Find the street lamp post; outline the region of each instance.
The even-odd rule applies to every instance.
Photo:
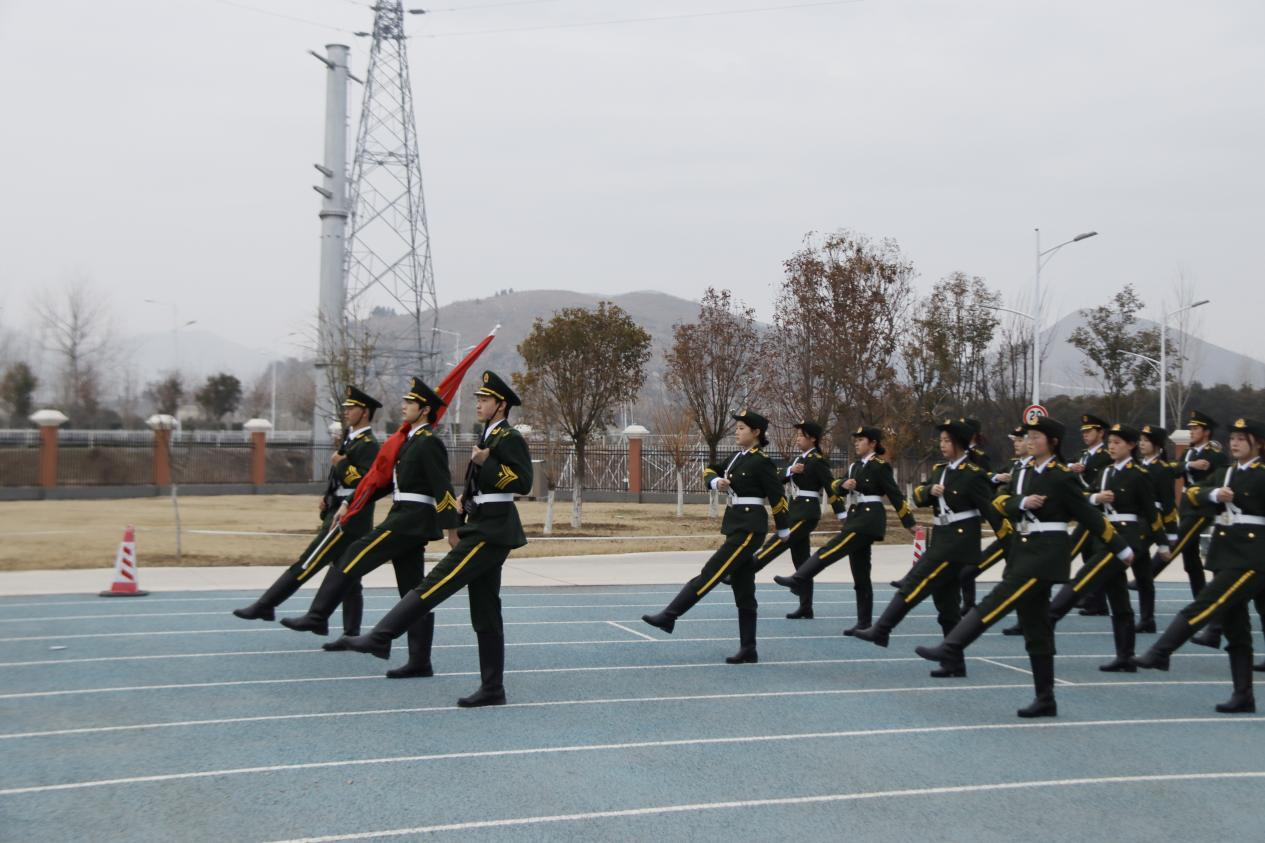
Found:
[[[1160,343],[1160,427],[1167,427],[1166,420],[1167,344],[1167,327],[1168,321],[1171,317],[1207,304],[1210,300],[1204,299],[1181,308],[1171,313],[1163,311],[1161,320]]]
[[[1166,427],[1165,420],[1165,400],[1164,383],[1165,379],[1163,365],[1161,362],[1147,355],[1142,354],[1120,349],[1120,353],[1142,360],[1150,364],[1157,373],[1160,381],[1160,427]]]
[[[1036,241],[1035,258],[1034,290],[1031,319],[1033,323],[1033,381],[1032,404],[1036,405],[1040,404],[1040,346],[1041,322],[1040,318],[1041,298],[1041,270],[1057,251],[1067,245],[1098,236],[1096,231],[1085,232],[1046,250],[1041,250],[1040,228],[1034,229]]]
[[[174,302],[150,299],[144,299],[145,302],[157,305],[170,307],[172,311],[173,359],[173,368],[178,374],[179,370],[179,353],[178,334],[179,330],[196,324],[198,320],[191,320],[187,321],[182,324],[179,319],[178,310],[178,304]]]

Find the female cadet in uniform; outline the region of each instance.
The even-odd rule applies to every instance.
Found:
[[[821,426],[814,422],[805,420],[796,425],[797,430],[796,445],[802,452],[783,473],[783,482],[790,485],[789,503],[790,539],[784,540],[778,536],[770,537],[754,557],[753,573],[758,573],[789,547],[795,569],[799,569],[811,554],[811,533],[820,521],[823,496],[828,495],[832,480],[829,463],[820,450]],[[786,615],[787,619],[813,619],[812,584],[810,580],[799,596],[799,608]]]
[[[851,463],[845,477],[833,481],[831,502],[838,518],[843,521],[840,532],[819,549],[789,577],[775,576],[773,580],[799,596],[820,572],[844,556],[849,557],[857,605],[857,623],[843,633],[849,635],[872,624],[873,590],[871,578],[871,545],[885,537],[886,519],[882,503],[886,495],[903,526],[912,531],[915,523],[909,507],[896,483],[891,466],[882,459],[881,431],[876,427],[863,426],[853,432],[853,443],[858,459]]]
[[[373,528],[373,505],[369,505],[344,525],[337,535],[329,536],[335,525],[340,503],[351,498],[360,480],[370,469],[380,448],[371,427],[373,416],[382,403],[349,384],[343,405],[344,437],[339,449],[332,457],[328,487],[321,501],[322,526],[319,532],[297,560],[252,604],[232,611],[235,616],[249,620],[274,620],[276,608],[295,593],[333,558],[346,546]],[[363,609],[363,593],[358,585],[344,594],[342,602],[344,635],[359,635]],[[334,641],[323,645],[326,650],[340,649]]]
[[[283,619],[280,623],[297,631],[310,631],[324,636],[328,632],[327,619],[340,598],[350,588],[357,587],[364,576],[389,560],[393,563],[399,592],[404,595],[420,581],[424,573],[424,553],[427,542],[439,539],[457,526],[456,508],[446,447],[428,426],[444,401],[419,379],[413,378],[410,390],[402,399],[403,420],[410,425],[407,441],[400,447],[393,470],[392,494],[394,502],[384,521],[363,537],[351,544],[327,573],[305,616]],[[426,677],[434,675],[430,657],[434,631],[434,614],[426,614],[409,627],[409,662],[386,673],[389,678]],[[345,636],[335,643],[342,649],[351,649],[352,636]],[[346,504],[340,509],[338,518],[346,517]]]
[[[1015,525],[1017,534],[1011,545],[1004,578],[936,647],[917,646],[917,655],[945,666],[964,665],[963,651],[1009,610],[1018,611],[1037,693],[1034,702],[1016,713],[1025,718],[1058,715],[1054,692],[1054,634],[1049,615],[1049,596],[1052,583],[1068,581],[1070,570],[1070,538],[1066,529],[1071,519],[1088,528],[1125,561],[1132,560],[1132,551],[1100,512],[1087,502],[1081,482],[1057,459],[1066,427],[1052,418],[1044,417],[1025,425],[1033,462],[1019,472],[1012,495],[999,496],[992,505]]]
[[[1218,510],[1206,566],[1214,577],[1191,604],[1180,610],[1163,634],[1145,654],[1134,661],[1138,667],[1169,670],[1171,654],[1206,623],[1220,622],[1227,644],[1233,688],[1232,697],[1215,708],[1220,713],[1255,713],[1252,683],[1252,644],[1248,602],[1265,590],[1265,466],[1261,461],[1261,447],[1265,440],[1265,423],[1240,418],[1231,426],[1230,447],[1233,464],[1225,471],[1207,478],[1208,485],[1190,487],[1183,492],[1195,509],[1210,504]]]
[[[959,576],[962,601],[961,613],[964,614],[976,605],[976,581],[981,574],[1005,558],[1008,545],[1014,534],[1009,533],[1002,537],[996,537],[983,551],[976,565],[963,566]],[[1014,429],[1008,434],[1013,446],[1013,456],[1006,472],[991,475],[990,482],[995,485],[997,494],[1008,493],[1011,484],[1018,473],[1031,459],[1028,454],[1024,428],[1021,426]]]
[[[460,504],[465,523],[449,535],[450,552],[366,635],[348,640],[349,648],[385,659],[389,657],[392,642],[461,588],[467,586],[471,622],[477,638],[481,683],[475,693],[456,701],[463,708],[506,704],[503,681],[505,640],[499,594],[502,568],[511,550],[527,544],[513,495],[529,493],[533,481],[530,451],[521,433],[508,424],[509,408],[522,404],[517,395],[493,372],[485,371],[476,394],[476,418],[485,424],[480,443],[473,449]]]
[[[941,452],[946,461],[933,465],[930,478],[913,490],[914,505],[929,507],[935,511],[935,523],[927,550],[914,567],[899,583],[897,593],[874,625],[854,632],[855,637],[884,647],[888,646],[890,633],[919,602],[930,593],[938,611],[938,621],[944,634],[948,634],[959,622],[959,569],[976,564],[980,553],[981,516],[986,517],[998,532],[1004,535],[1002,518],[992,506],[992,486],[985,473],[968,455],[973,430],[963,419],[947,419],[938,425]],[[932,671],[932,677],[965,677],[965,663],[959,660]]]
[[[1180,520],[1177,531],[1178,539],[1168,558],[1156,557],[1151,578],[1156,579],[1172,559],[1180,555],[1189,580],[1192,596],[1200,594],[1206,583],[1200,555],[1200,536],[1216,516],[1216,507],[1205,503],[1194,505],[1187,496],[1183,495],[1179,507]],[[1212,437],[1218,422],[1198,410],[1191,410],[1187,424],[1190,435],[1190,445],[1183,455],[1180,466],[1186,488],[1204,485],[1223,472],[1227,462],[1225,454]]]
[[[1089,502],[1099,508],[1132,550],[1140,568],[1147,568],[1149,559],[1146,551],[1154,534],[1162,532],[1162,518],[1155,504],[1154,485],[1146,470],[1133,460],[1134,449],[1140,437],[1139,430],[1117,423],[1109,428],[1106,448],[1113,462],[1101,470],[1096,490],[1089,495]],[[1103,591],[1109,606],[1116,657],[1110,662],[1099,667],[1106,672],[1137,672],[1132,663],[1135,640],[1134,617],[1127,587],[1127,565],[1095,538],[1090,560],[1077,573],[1073,581],[1063,586],[1051,603],[1051,623],[1056,624],[1072,609],[1079,598]]]
[[[1141,462],[1153,484],[1157,510],[1160,514],[1163,530],[1152,537],[1156,547],[1156,558],[1165,564],[1171,557],[1171,548],[1176,542],[1177,517],[1175,492],[1176,466],[1167,460],[1166,445],[1168,433],[1164,428],[1149,424],[1142,427],[1138,446]],[[1153,565],[1149,561],[1132,565],[1135,587],[1138,593],[1139,615],[1135,628],[1135,633],[1156,633]]]
[[[761,449],[767,442],[768,420],[760,414],[745,409],[732,417],[736,420],[735,440],[740,450],[725,463],[708,466],[704,472],[704,481],[714,490],[728,493],[729,499],[720,529],[726,540],[705,564],[699,575],[690,580],[661,613],[642,615],[643,621],[668,633],[673,632],[675,621],[697,603],[728,573],[738,613],[740,647],[736,654],[725,659],[728,664],[758,663],[756,644],[757,606],[753,557],[769,529],[765,500],[769,502],[779,538],[784,541],[790,538],[788,506],[774,463]]]

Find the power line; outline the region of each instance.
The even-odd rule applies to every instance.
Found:
[[[211,0],[211,2],[272,17],[305,24],[346,34],[354,34],[353,30],[343,27],[335,26],[322,22],[265,9],[232,0]]]
[[[544,3],[564,2],[564,0],[500,0],[499,2],[481,3],[468,6],[457,7],[429,8],[425,9],[426,13],[443,12],[455,12],[516,6],[531,5],[538,5]],[[348,2],[356,2],[356,0],[348,0]]]
[[[816,2],[807,2],[755,8],[723,10],[704,12],[617,19],[601,21],[579,22],[508,28],[463,31],[412,36],[422,38],[442,38],[527,32],[557,29],[580,28],[715,17],[752,14],[817,7],[825,7],[861,3],[865,0],[816,0]]]

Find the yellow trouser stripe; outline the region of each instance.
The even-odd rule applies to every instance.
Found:
[[[935,569],[904,599],[906,603],[912,603],[921,591],[940,573],[948,566],[949,563],[947,559]]]
[[[1073,592],[1080,592],[1084,586],[1090,582],[1097,573],[1114,557],[1114,553],[1109,552],[1099,563],[1077,582],[1073,586]]]
[[[824,551],[819,554],[819,557],[824,560],[828,556],[840,550],[857,535],[855,533],[849,533],[839,544],[834,547]]]
[[[1005,547],[999,547],[996,551],[984,560],[977,566],[980,571],[985,570],[996,562],[1005,554]]]
[[[775,537],[774,541],[759,551],[756,555],[756,559],[763,560],[774,548],[783,543],[783,539],[779,537]],[[792,533],[805,522],[801,520],[788,529]]]
[[[1035,578],[1030,579],[1008,598],[999,606],[982,619],[983,623],[988,624],[1002,613],[1039,580]]]
[[[471,550],[449,573],[419,597],[423,600],[427,598],[444,585],[460,572],[469,561],[487,542],[478,542]]]
[[[1081,537],[1075,545],[1070,554],[1070,558],[1074,558],[1078,555],[1089,536],[1088,530],[1082,533]]]
[[[1173,557],[1177,556],[1194,535],[1201,531],[1206,519],[1203,517],[1199,517],[1191,528],[1170,552]]]
[[[750,542],[755,533],[749,533],[747,537],[738,547],[725,563],[720,567],[716,573],[697,593],[698,596],[702,596],[719,580],[726,570]]]
[[[392,532],[386,529],[383,533],[367,545],[348,565],[342,573],[349,573],[356,564],[378,544],[388,537]]]
[[[1249,580],[1254,575],[1255,571],[1247,571],[1209,607],[1198,615],[1190,619],[1188,623],[1192,626],[1198,625],[1212,613],[1218,609],[1238,588]]]
[[[340,534],[332,539],[320,552],[299,575],[298,580],[301,581],[316,570],[319,564],[329,550],[342,539],[345,534],[339,533]]]

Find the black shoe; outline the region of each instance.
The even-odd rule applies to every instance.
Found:
[[[738,609],[738,620],[740,636],[740,648],[736,654],[725,659],[727,664],[758,663],[758,658],[756,647],[756,635],[758,615],[756,609]]]
[[[1142,657],[1136,657],[1130,660],[1135,666],[1146,669],[1156,669],[1166,671],[1170,669],[1170,656],[1192,636],[1193,632],[1187,620],[1179,614],[1169,625],[1161,635]]]
[[[1221,630],[1219,626],[1215,624],[1210,624],[1204,629],[1190,639],[1192,643],[1213,649],[1220,649],[1221,643]]]
[[[397,668],[386,671],[385,676],[392,679],[399,678],[430,677],[434,677],[434,671],[430,662],[420,663],[416,664],[411,660],[399,668]]]
[[[1141,621],[1135,624],[1134,628],[1135,634],[1147,633],[1152,634],[1156,633],[1157,629],[1154,618],[1149,618]]]
[[[275,615],[274,608],[257,601],[248,606],[233,610],[232,613],[236,617],[247,620],[258,620],[271,621],[275,620]]]
[[[758,663],[758,654],[755,648],[742,647],[732,656],[726,657],[725,662],[729,664]]]
[[[1253,671],[1258,672],[1265,672],[1265,660],[1263,660],[1259,663],[1253,665]]]
[[[939,663],[942,669],[965,670],[963,650],[982,635],[986,628],[977,609],[973,609],[955,626],[939,645],[933,647],[917,646],[914,651],[923,659]]]
[[[1137,591],[1138,587],[1136,581],[1130,581],[1127,586],[1128,590],[1133,591]]]
[[[899,588],[901,580],[895,580],[893,581],[889,581],[889,585],[893,588]]]
[[[1252,685],[1252,670],[1251,651],[1234,649],[1229,652],[1233,689],[1232,695],[1228,701],[1214,706],[1217,713],[1255,713],[1256,710]]]
[[[843,631],[845,635],[850,635],[858,639],[872,643],[884,648],[888,647],[890,634],[887,630],[882,628],[877,623],[875,625],[863,628],[855,628]]]
[[[1099,670],[1105,672],[1119,672],[1136,673],[1138,669],[1132,658],[1122,658],[1118,656],[1110,662],[1099,666]]]
[[[1050,655],[1029,655],[1030,665],[1032,670],[1035,690],[1035,698],[1029,706],[1017,710],[1017,715],[1022,718],[1053,717],[1058,715],[1057,705],[1054,695],[1054,657]]]
[[[384,660],[389,659],[391,648],[391,644],[389,640],[384,643],[371,632],[369,634],[347,638],[346,641],[348,649],[356,652],[367,653]]]
[[[640,618],[646,623],[670,634],[674,631],[675,618],[663,612],[652,615],[644,615]]]
[[[806,608],[801,606],[800,608],[792,612],[786,614],[786,619],[814,619],[814,613],[812,608]]]
[[[1078,614],[1082,616],[1105,616],[1109,615],[1109,611],[1107,609],[1093,608],[1086,607],[1079,610]],[[1037,717],[1041,715],[1033,715]]]
[[[385,672],[388,678],[432,677],[434,673],[431,661],[431,652],[434,634],[435,618],[433,612],[429,612],[407,629],[407,644],[409,657],[405,665]]]
[[[1113,634],[1116,656],[1111,662],[1099,666],[1100,671],[1107,672],[1119,672],[1136,673],[1137,667],[1132,661],[1134,655],[1135,635],[1132,617],[1118,617],[1112,616],[1112,622]]]
[[[1170,668],[1170,654],[1159,652],[1153,647],[1141,656],[1134,657],[1129,662],[1137,668],[1148,669],[1155,669],[1167,672]]]
[[[858,639],[870,642],[885,648],[889,645],[890,632],[901,622],[911,609],[912,605],[906,602],[904,596],[897,594],[891,600],[877,621],[873,625],[867,624],[861,628],[853,630],[851,634]]]
[[[1017,716],[1023,718],[1054,717],[1058,715],[1057,703],[1052,697],[1045,699],[1038,697],[1028,706],[1017,710]]]
[[[1006,636],[1022,636],[1023,632],[1021,624],[1016,623],[1014,625],[1007,627],[1002,630],[1002,634]]]
[[[789,577],[777,575],[773,577],[773,582],[789,589],[793,594],[800,595],[801,591],[801,585],[793,576]]]
[[[955,665],[949,664],[940,665],[941,667],[931,670],[929,674],[931,678],[959,678],[966,677],[967,674],[964,662]]]
[[[329,631],[327,619],[307,614],[306,615],[281,619],[280,624],[292,630],[303,632],[312,632],[321,636],[327,636]]]
[[[472,694],[458,699],[456,704],[460,707],[469,708],[504,705],[508,702],[503,688],[499,689],[485,689],[481,688]]]
[[[350,638],[356,636],[344,635],[333,641],[322,644],[322,649],[327,652],[350,651],[351,649],[348,642]]]

